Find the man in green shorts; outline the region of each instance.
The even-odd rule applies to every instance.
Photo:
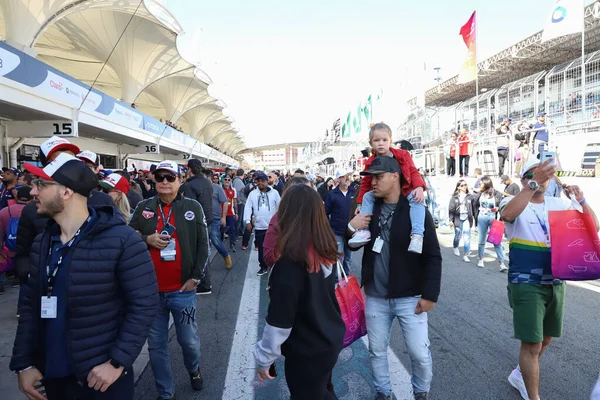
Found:
[[[513,310],[514,335],[521,343],[519,364],[508,377],[509,383],[519,391],[524,400],[539,400],[539,361],[540,357],[553,338],[562,336],[565,292],[565,283],[553,277],[551,265],[551,248],[548,218],[548,211],[568,210],[571,206],[571,199],[545,196],[549,181],[555,174],[554,160],[548,160],[542,164],[536,158],[525,162],[521,175],[522,191],[514,197],[504,199],[500,205],[501,217],[505,221],[506,233],[510,243],[508,283],[509,304]],[[599,224],[593,211],[585,200],[583,193],[577,186],[565,186],[565,193],[568,197],[572,193],[581,205],[584,213],[592,214],[597,228]]]

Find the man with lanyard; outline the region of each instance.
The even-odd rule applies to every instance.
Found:
[[[30,399],[45,399],[34,386],[42,380],[48,400],[111,399],[132,400],[134,391],[133,365],[145,342],[158,305],[157,285],[150,256],[139,236],[129,227],[114,207],[88,207],[88,196],[98,184],[97,178],[85,164],[71,155],[62,153],[42,169],[26,163],[25,168],[36,176],[31,193],[34,197],[38,213],[46,215],[53,220],[32,245],[29,283],[26,287],[10,368],[17,372],[20,390]]]
[[[408,200],[401,194],[402,175],[398,162],[391,157],[379,156],[374,159],[369,169],[360,175],[373,175],[373,192],[376,198],[373,217],[367,213],[356,216],[348,225],[347,240],[352,237],[352,231],[369,228],[372,240],[365,246],[362,263],[362,282],[365,290],[367,329],[369,337],[369,352],[374,384],[377,394],[376,400],[389,400],[393,398],[388,361],[388,351],[391,327],[394,319],[398,319],[412,364],[412,385],[415,400],[427,400],[433,374],[431,353],[429,349],[428,328],[428,312],[434,308],[440,292],[442,258],[433,220],[430,214],[426,212],[423,248],[422,254],[408,252],[411,230]]]
[[[257,275],[261,276],[267,273],[268,267],[263,258],[263,245],[265,236],[271,219],[276,212],[280,201],[279,193],[267,185],[268,178],[263,172],[258,171],[255,175],[257,187],[249,194],[244,212],[244,221],[246,225],[246,232],[249,234],[252,230],[252,216],[254,216],[255,234],[255,244],[258,252],[259,268]],[[246,240],[246,235],[243,239]]]
[[[203,379],[199,368],[200,360],[200,341],[196,316],[196,288],[204,274],[209,254],[207,231],[203,209],[197,201],[185,197],[178,192],[182,181],[178,164],[173,161],[162,161],[157,167],[154,174],[156,183],[157,196],[143,201],[138,205],[129,225],[139,232],[149,248],[157,277],[160,302],[158,312],[150,330],[148,341],[149,355],[159,399],[175,399],[175,391],[168,348],[169,342],[169,315],[172,314],[178,341],[182,349],[184,364],[189,375],[192,388],[197,391],[203,389]]]
[[[19,172],[17,168],[8,168],[4,167],[2,170],[2,181],[3,185],[0,194],[0,209],[2,209],[16,203],[16,196],[18,187],[17,182],[19,176]]]
[[[524,165],[521,175],[522,191],[514,197],[505,198],[500,204],[501,216],[505,223],[507,236],[510,242],[510,264],[508,274],[509,283],[508,290],[509,303],[513,310],[514,336],[521,341],[519,364],[508,377],[509,383],[519,391],[523,399],[538,400],[540,372],[539,359],[554,337],[562,336],[565,292],[566,287],[564,282],[552,276],[551,255],[551,244],[549,231],[548,212],[571,209],[572,200],[545,196],[548,185],[557,170],[553,160],[548,160],[542,164],[534,157]],[[597,230],[600,224],[578,186],[564,186],[566,196],[573,194],[585,213],[592,214]]]

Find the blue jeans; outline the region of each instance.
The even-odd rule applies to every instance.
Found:
[[[478,215],[478,253],[479,259],[483,259],[487,236],[492,223],[495,218],[493,213],[486,215]],[[497,256],[499,262],[504,262],[504,256],[503,252],[502,245],[494,245]]]
[[[409,214],[412,228],[411,231],[411,235],[424,236],[425,207],[424,203],[417,203],[414,199],[414,192],[411,192],[407,198],[409,202],[410,208]],[[374,208],[375,198],[373,191],[368,191],[363,197],[360,213],[362,214],[367,213],[373,213]]]
[[[243,222],[243,217],[244,213],[245,205],[244,203],[240,203],[239,205],[238,203],[238,211],[237,216],[238,214],[238,220],[236,224],[238,235],[239,236],[243,236],[245,230],[245,225]]]
[[[391,299],[379,298],[365,295],[366,303],[366,308],[365,312],[369,343],[369,354],[374,383],[376,391],[388,395],[392,393],[388,363],[388,350],[391,327],[394,319],[397,318],[403,333],[404,342],[410,356],[412,367],[412,384],[414,393],[429,392],[433,375],[430,342],[428,338],[428,317],[426,312],[415,316],[415,310],[419,297],[411,297]]]
[[[200,361],[200,341],[196,318],[196,291],[192,290],[181,293],[178,291],[159,293],[160,304],[158,313],[153,322],[148,337],[149,356],[158,394],[163,398],[171,398],[175,392],[172,375],[170,358],[168,349],[169,323],[169,313],[173,316],[178,342],[182,349],[184,364],[187,371],[191,374],[198,370]]]
[[[227,257],[229,254],[221,238],[221,231],[220,233],[221,224],[219,219],[215,219],[210,226],[210,240],[212,244],[223,257]]]
[[[235,216],[227,216],[226,218],[226,222],[227,226],[225,232],[227,232],[229,236],[230,246],[231,248],[234,247],[237,239],[238,234],[237,229],[237,223],[238,221]]]
[[[470,251],[470,240],[471,236],[470,225],[468,220],[460,220],[460,226],[454,226],[455,231],[455,235],[453,243],[453,247],[458,249],[460,242],[461,236],[463,237],[464,251],[464,255],[468,255]]]
[[[345,273],[348,274],[350,273],[350,268],[352,260],[352,253],[346,242],[345,237],[341,235],[335,235],[338,247],[338,253],[343,254],[340,257],[340,261],[342,264]],[[335,273],[337,274],[337,269],[335,269]]]

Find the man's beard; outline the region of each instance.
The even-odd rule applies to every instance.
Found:
[[[38,207],[38,215],[49,218],[53,218],[64,210],[64,201],[60,198],[60,193],[56,193],[55,197],[49,201],[47,201],[42,205],[36,198],[36,203]],[[43,207],[42,211],[39,207]]]

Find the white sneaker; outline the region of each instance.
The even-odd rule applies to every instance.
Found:
[[[499,265],[499,270],[500,272],[504,272],[508,271],[508,269],[504,263],[502,262],[500,262]]]
[[[529,398],[525,384],[519,367],[516,367],[511,373],[508,377],[508,380],[511,385],[520,392],[521,397],[525,400],[529,400]]]
[[[356,248],[358,248],[368,243],[371,239],[370,231],[368,230],[358,230],[355,234],[348,242],[349,247]]]
[[[478,267],[483,268],[484,268],[484,261],[481,259],[480,259],[477,265]]]
[[[471,262],[470,261],[469,257],[466,255],[463,256],[463,261],[467,263]]]
[[[411,235],[411,240],[408,249],[409,252],[420,254],[422,253],[423,241],[423,236],[417,235]]]
[[[460,257],[460,253],[458,248],[453,248],[454,255],[458,257]]]

